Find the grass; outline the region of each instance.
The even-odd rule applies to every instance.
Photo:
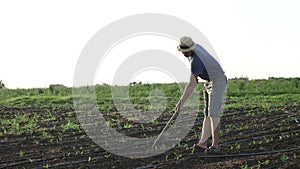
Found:
[[[245,105],[245,102],[257,103],[259,104],[289,102],[297,104],[300,103],[300,78],[270,78],[267,80],[249,80],[241,78],[242,79],[229,79],[226,92],[226,99],[237,103],[233,105],[239,107]],[[0,106],[17,106],[21,107],[36,106],[60,106],[73,107],[73,101],[72,88],[61,88],[57,89],[41,88],[35,88],[33,89],[4,89],[0,90]],[[152,90],[158,90],[162,91],[169,106],[172,101],[179,99],[183,88],[185,84],[183,83],[178,84],[172,83],[170,84],[140,84],[133,86],[122,88],[128,89],[130,101],[134,104],[150,105],[148,96],[151,95]],[[109,107],[113,101],[111,95],[112,86],[107,85],[95,85],[95,93],[98,105]],[[199,99],[202,99],[202,89],[203,83],[200,83],[197,88],[200,92]]]
[[[22,95],[16,96],[12,95],[9,97],[0,101],[0,105],[4,106],[18,106],[22,107],[33,106],[44,106],[61,105],[72,106],[73,102],[73,98],[71,94],[68,96],[59,96],[51,95],[47,96],[43,95],[32,95],[34,96]]]

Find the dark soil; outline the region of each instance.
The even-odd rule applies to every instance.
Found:
[[[192,153],[184,147],[178,145],[170,150],[162,154],[148,158],[132,159],[115,155],[103,149],[93,142],[86,134],[81,127],[77,129],[63,131],[61,126],[67,123],[67,119],[79,124],[75,112],[73,108],[58,107],[31,107],[27,108],[11,107],[0,107],[0,119],[13,119],[19,114],[26,114],[31,118],[38,114],[37,124],[36,128],[41,130],[28,131],[19,133],[4,133],[14,126],[11,124],[1,124],[0,133],[0,168],[110,168],[211,168],[295,168],[300,168],[300,106],[275,106],[268,110],[258,107],[235,109],[226,109],[221,121],[222,131],[221,139],[220,143],[221,155],[217,154]],[[132,137],[142,137],[158,135],[170,117],[171,113],[163,116],[159,118],[157,124],[145,124],[143,129],[139,123],[132,123],[133,127],[129,129],[117,128],[117,125],[122,126],[128,121],[117,114],[108,111],[105,115],[105,119],[119,119],[119,123],[112,124],[118,131]],[[200,114],[196,121],[193,128],[190,132],[181,142],[190,146],[197,142],[201,127],[202,121],[202,115]],[[43,131],[49,132],[49,137],[43,137]],[[50,112],[56,119],[48,120]],[[20,122],[19,126],[26,125],[26,122]],[[147,130],[147,128],[152,128],[152,130]]]

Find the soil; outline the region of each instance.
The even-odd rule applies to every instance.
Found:
[[[1,124],[0,149],[0,168],[110,168],[196,168],[284,168],[300,168],[300,105],[287,105],[285,106],[275,106],[268,110],[258,107],[251,107],[225,109],[221,122],[222,128],[220,146],[221,153],[217,154],[196,152],[192,153],[183,146],[178,145],[162,154],[151,157],[145,158],[132,159],[115,155],[103,149],[93,142],[86,134],[82,128],[63,131],[61,126],[67,123],[66,118],[79,124],[74,108],[58,107],[30,107],[26,108],[14,107],[0,107],[0,115],[1,119],[13,119],[19,114],[25,114],[32,119],[36,115],[38,115],[36,130],[17,133],[6,132],[12,127],[12,124]],[[117,123],[112,125],[120,132],[132,137],[144,137],[158,135],[172,114],[170,114],[159,117],[157,124],[145,124],[143,129],[139,123],[132,123],[132,128],[127,129],[121,128],[117,128]],[[189,147],[196,143],[198,139],[202,122],[202,115],[200,114],[195,123],[193,128],[190,132],[181,142]],[[106,119],[112,118],[119,121],[118,125],[123,126],[127,121],[119,115],[108,112],[105,115]],[[43,131],[49,132],[49,137],[43,137]],[[26,122],[19,122],[20,126],[26,125]],[[49,119],[49,113],[56,118]]]

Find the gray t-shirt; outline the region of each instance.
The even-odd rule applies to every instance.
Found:
[[[202,79],[206,80],[210,80],[209,77],[208,73],[206,69],[206,68],[203,63],[198,56],[194,53],[193,54],[189,59],[191,64],[191,71],[193,75],[197,75]]]
[[[194,75],[198,75],[201,78],[205,80],[211,80],[217,78],[223,74],[224,74],[224,72],[221,66],[217,60],[212,56],[201,46],[197,44],[194,50],[194,53],[190,60],[191,64],[191,70]]]

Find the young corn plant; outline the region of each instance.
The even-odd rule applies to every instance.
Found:
[[[262,164],[261,161],[258,161],[257,168],[260,169]]]
[[[270,160],[267,160],[263,163],[266,165],[268,165],[270,162]]]
[[[133,124],[132,124],[127,121],[125,125],[124,123],[124,128],[127,129],[129,129],[133,127]]]
[[[176,152],[172,153],[174,154],[177,161],[182,157],[182,154],[177,154]]]
[[[248,164],[244,164],[246,165],[242,165],[238,168],[243,169],[249,169]]]
[[[195,152],[195,148],[192,148],[191,151],[192,156]]]
[[[62,124],[61,127],[63,131],[64,132],[72,130],[70,131],[74,130],[72,131],[76,130],[79,130],[79,125],[75,123],[70,121],[70,119],[68,119],[66,124]]]
[[[168,161],[169,155],[168,153],[165,157],[165,161]]]
[[[163,144],[158,148],[161,150],[165,150],[166,148],[167,147]]]
[[[288,157],[286,154],[282,154],[280,158],[283,163],[285,163],[287,161]]]
[[[43,168],[48,169],[49,168],[49,164],[47,164],[43,166]]]
[[[112,155],[110,154],[106,154],[103,156],[107,159]]]
[[[156,117],[153,117],[151,121],[152,124],[157,125],[158,121]]]
[[[140,124],[141,127],[144,132],[145,128],[143,124]]]
[[[43,139],[46,139],[50,137],[48,132],[47,131],[43,131],[42,136]]]
[[[23,157],[25,153],[21,150],[20,149],[19,156],[21,159]]]

